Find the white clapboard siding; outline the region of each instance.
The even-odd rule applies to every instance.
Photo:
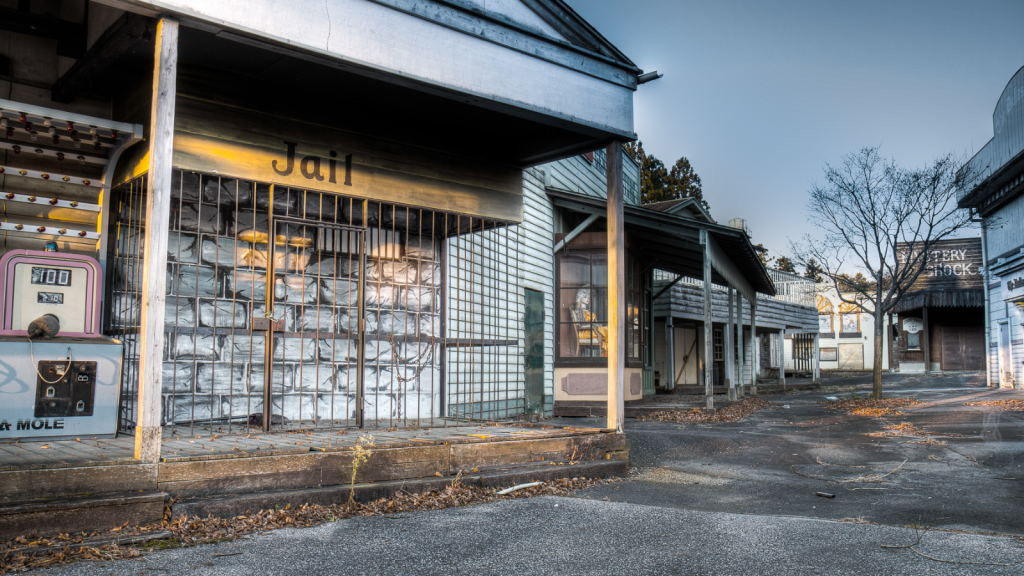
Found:
[[[548,185],[553,188],[597,198],[607,198],[606,173],[606,152],[602,149],[594,152],[593,162],[581,155],[547,164],[542,167],[548,174]],[[639,166],[629,155],[624,153],[623,171],[624,177],[624,200],[626,204],[639,205],[640,201],[639,188]]]

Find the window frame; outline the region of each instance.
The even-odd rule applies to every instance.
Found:
[[[646,309],[644,297],[647,283],[639,261],[628,249],[625,255],[626,283],[624,290],[626,298],[625,335],[623,349],[626,354],[625,364],[629,368],[643,368],[645,364],[645,354],[650,350],[649,337],[650,331],[649,322],[651,311]],[[564,288],[562,282],[562,263],[565,258],[579,255],[602,256],[607,267],[607,250],[600,247],[567,247],[554,256],[554,304],[555,312],[554,367],[608,367],[607,356],[562,356],[563,326],[576,324],[563,319],[562,297],[565,291],[572,288]],[[607,291],[609,287],[603,286],[595,289]],[[592,258],[589,269],[594,270]],[[602,325],[601,321],[593,325]],[[602,323],[607,326],[607,321]]]

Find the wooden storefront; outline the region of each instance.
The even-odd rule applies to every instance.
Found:
[[[898,351],[901,371],[953,371],[985,369],[984,308],[981,241],[976,238],[941,240],[932,249],[926,268],[912,288],[897,305],[898,323]]]

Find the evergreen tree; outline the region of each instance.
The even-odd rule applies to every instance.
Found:
[[[794,262],[786,256],[782,256],[777,259],[775,268],[780,271],[795,274],[797,273]]]

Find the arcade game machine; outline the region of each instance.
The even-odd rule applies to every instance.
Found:
[[[109,184],[120,151],[141,139],[141,126],[114,122],[0,99],[0,198],[4,216],[0,226],[0,439],[22,438],[26,439],[116,435],[117,430],[123,347],[121,342],[103,335],[104,272],[101,259],[106,247],[102,226],[109,208]]]

